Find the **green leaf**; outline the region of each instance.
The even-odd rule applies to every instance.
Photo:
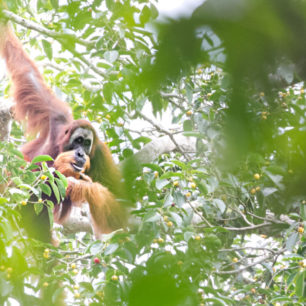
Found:
[[[143,218],[143,222],[155,222],[159,220],[160,220],[161,216],[160,218],[160,214],[158,214],[158,213],[154,211],[151,211],[146,214],[145,215]]]
[[[119,244],[118,243],[114,243],[109,245],[108,245],[105,250],[104,253],[105,256],[112,254],[119,248]]]
[[[42,42],[44,50],[49,60],[52,60],[53,54],[52,46],[51,45],[48,41],[43,39]]]
[[[51,182],[49,182],[51,186],[53,192],[56,198],[58,204],[60,201],[60,194],[58,188],[55,183]]]
[[[115,62],[118,58],[119,56],[119,52],[115,50],[111,50],[113,51],[106,51],[104,54],[104,56],[105,60],[106,60],[111,63]]]
[[[57,170],[55,170],[56,175],[57,175],[62,182],[65,188],[67,188],[68,184],[67,178],[61,173]]]
[[[142,10],[139,18],[142,25],[146,24],[150,19],[151,15],[151,11],[147,5],[145,5]]]
[[[103,95],[105,99],[107,102],[107,103],[111,104],[112,103],[113,87],[112,83],[105,83],[103,87]]]
[[[303,297],[306,289],[305,282],[306,271],[302,271],[298,273],[295,279],[295,281],[296,289],[295,289],[297,296],[302,297]]]
[[[159,190],[163,189],[165,186],[169,184],[169,181],[165,179],[156,179],[155,185],[156,183],[156,188]]]
[[[152,19],[156,19],[157,18],[159,14],[158,10],[155,6],[154,4],[150,3],[151,15]]]
[[[66,194],[66,189],[61,179],[57,178],[55,178],[56,184],[58,188],[60,195],[63,198],[65,198]]]
[[[222,201],[224,200],[218,199],[213,199],[213,201],[212,202],[215,207],[219,209],[221,213],[225,213],[224,212],[226,208],[226,206],[224,202]]]
[[[40,184],[39,186],[42,192],[48,196],[50,197],[52,192],[52,191],[49,185],[47,184]]]
[[[38,215],[42,212],[44,204],[42,203],[34,203],[34,208],[36,215]]]
[[[51,156],[47,155],[41,155],[34,157],[31,163],[33,164],[38,163],[50,161],[53,161],[53,158]]]
[[[0,197],[0,205],[2,205],[6,203],[7,203],[7,199],[2,197]]]
[[[296,244],[299,240],[299,234],[295,232],[291,234],[287,240],[285,244],[286,249],[292,251],[292,250]]]
[[[90,254],[95,255],[96,255],[102,252],[104,245],[100,240],[97,240],[95,241],[90,245],[88,249],[90,253]]]
[[[50,0],[52,5],[54,9],[57,9],[59,5],[58,4],[58,0]]]
[[[278,189],[273,187],[266,187],[268,188],[264,188],[262,191],[263,195],[266,197],[278,191]]]
[[[54,205],[52,201],[47,201],[48,217],[49,215],[50,228],[53,228],[53,213]]]

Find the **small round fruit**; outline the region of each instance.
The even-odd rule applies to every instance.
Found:
[[[256,189],[254,188],[252,188],[250,192],[253,196],[256,192]]]
[[[49,286],[49,283],[48,282],[44,282],[42,286],[45,288]]]
[[[160,237],[160,238],[157,239],[157,242],[160,243],[164,243],[164,239]]]
[[[79,290],[80,288],[81,287],[77,284],[75,285],[74,285],[73,289],[75,290]]]
[[[181,260],[177,262],[178,267],[179,266],[183,265],[183,260],[182,262]]]
[[[193,113],[192,110],[188,110],[186,113],[187,116],[192,116]]]
[[[96,264],[100,264],[100,259],[97,257],[94,258],[94,263]]]
[[[201,240],[201,236],[199,235],[197,235],[193,238],[198,241]]]
[[[175,187],[179,186],[179,181],[174,181],[173,184],[174,188]]]
[[[71,266],[72,269],[76,269],[76,264],[74,263],[72,263]]]
[[[238,261],[238,258],[236,257],[235,257],[231,260],[235,263],[239,262]]]
[[[260,178],[260,174],[256,173],[254,175],[254,179],[259,180]]]
[[[41,178],[41,180],[46,180],[47,178],[47,176],[46,175],[42,175]]]
[[[118,281],[118,279],[119,279],[117,275],[112,275],[112,279],[111,277],[112,281]]]
[[[256,192],[260,191],[260,187],[258,186],[255,188]]]
[[[80,293],[79,292],[75,292],[74,295],[75,298],[80,298]]]
[[[49,253],[44,252],[43,255],[44,258],[47,259],[50,257]]]
[[[27,204],[27,201],[21,201],[21,205],[24,206],[28,205]]]
[[[169,227],[173,227],[173,222],[169,221],[167,223],[168,228]]]
[[[166,223],[169,219],[168,216],[164,216],[163,219]]]
[[[298,232],[302,234],[303,232],[304,234],[304,228],[301,226],[298,227]]]
[[[108,114],[104,117],[109,120],[111,119],[111,116]]]
[[[154,173],[154,177],[157,178],[158,178],[159,174],[158,171],[155,171]]]
[[[78,269],[74,269],[73,268],[72,273],[76,275],[76,273],[77,275],[79,271],[78,270]]]
[[[4,271],[5,270],[5,266],[3,265],[0,266],[0,271]]]
[[[188,192],[184,195],[188,198],[191,197],[191,193],[189,192]]]
[[[255,294],[256,293],[256,289],[254,288],[251,289],[252,294]]]
[[[13,272],[13,268],[9,267],[7,269],[7,273],[12,273]]]
[[[194,189],[196,188],[196,185],[193,181],[190,185],[191,188]]]

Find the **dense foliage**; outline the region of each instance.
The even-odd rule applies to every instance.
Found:
[[[34,205],[38,214],[44,204],[52,210],[53,202],[29,203],[31,194],[50,194],[51,190],[44,182],[48,178],[58,199],[65,193],[66,181],[64,177],[53,178],[53,170],[46,166],[47,156],[40,156],[31,163],[24,162],[19,149],[24,140],[22,126],[14,121],[10,138],[0,145],[1,191],[0,204],[0,304],[36,305],[41,295],[51,306],[64,291],[69,305],[304,305],[306,298],[306,248],[304,228],[306,224],[305,163],[305,97],[303,66],[305,62],[304,42],[306,21],[303,0],[284,5],[284,1],[247,1],[211,0],[195,11],[190,18],[157,22],[158,12],[155,1],[145,0],[48,0],[9,0],[1,15],[10,19],[21,41],[39,66],[47,82],[58,95],[70,103],[76,118],[86,118],[93,122],[123,168],[132,201],[131,215],[134,225],[127,231],[119,231],[105,236],[103,241],[95,241],[91,233],[73,232],[57,226],[56,232],[61,243],[58,248],[28,239],[18,222],[22,205]],[[160,141],[165,135],[175,148],[161,150],[158,158],[140,163],[135,154],[150,145],[151,140]],[[1,102],[6,103],[10,85],[2,74],[0,89]],[[194,146],[183,142],[181,135],[192,138]],[[42,170],[33,171],[37,162],[42,162]]]

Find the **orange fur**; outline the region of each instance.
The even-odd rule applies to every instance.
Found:
[[[74,151],[68,151],[60,154],[56,159],[54,164],[55,168],[67,177],[68,177],[68,185],[66,194],[72,201],[73,205],[78,206],[86,202],[89,204],[93,229],[96,238],[99,239],[103,233],[109,233],[118,228],[122,227],[126,222],[125,214],[120,205],[111,192],[105,187],[98,183],[93,183],[89,177],[83,173],[90,168],[90,161],[87,155],[83,171],[80,173],[75,171],[70,164],[75,162],[74,157]]]
[[[14,89],[13,94],[15,101],[15,118],[25,124],[27,132],[33,136],[32,140],[24,145],[22,149],[25,158],[30,161],[37,155],[49,154],[55,160],[54,167],[68,177],[69,185],[67,189],[67,198],[61,203],[55,203],[54,220],[61,222],[69,215],[71,208],[70,199],[74,206],[88,201],[94,230],[96,236],[124,227],[126,223],[126,208],[117,201],[116,197],[123,198],[125,194],[120,173],[114,162],[107,146],[99,140],[98,136],[90,122],[82,119],[74,120],[69,105],[57,98],[50,88],[46,85],[42,76],[34,63],[23,49],[21,44],[8,25],[0,23],[0,54],[4,59],[12,80]],[[64,152],[73,132],[80,127],[88,129],[94,134],[92,149],[82,172],[75,172],[71,164],[75,160],[73,151]],[[35,227],[36,222],[31,220],[28,227]],[[37,234],[47,232],[39,228]],[[43,240],[48,239],[48,234]],[[39,219],[40,216],[33,215]]]

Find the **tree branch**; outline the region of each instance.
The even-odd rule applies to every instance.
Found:
[[[185,157],[187,161],[190,161],[190,157],[183,151],[181,147],[177,142],[175,139],[173,134],[166,129],[157,124],[152,120],[145,115],[139,112],[136,113],[145,120],[149,122],[152,125],[159,131],[169,136],[169,137],[181,154]]]
[[[7,10],[2,10],[2,14],[8,19],[26,28],[34,30],[40,33],[58,40],[60,38],[62,38],[68,35],[70,37],[75,41],[78,43],[87,47],[94,47],[96,43],[88,41],[87,41],[76,36],[77,35],[67,34],[66,33],[62,34],[45,28],[34,22],[21,17]]]
[[[4,101],[1,101],[0,104],[0,140],[3,141],[7,141],[10,133],[12,116],[11,113],[11,108],[12,104],[10,103],[4,103]]]

